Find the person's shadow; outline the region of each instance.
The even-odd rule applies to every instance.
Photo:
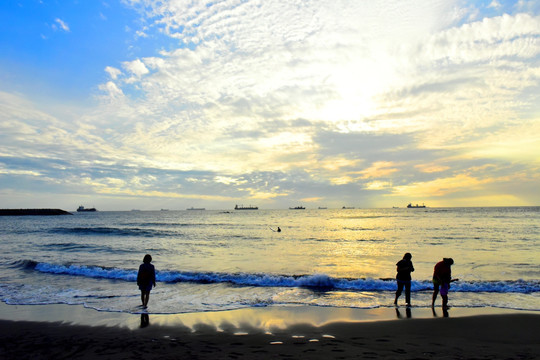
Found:
[[[449,314],[447,309],[445,308],[442,309],[443,313],[443,317],[449,317]],[[432,308],[432,312],[434,317],[438,317],[438,315],[435,309],[436,308]]]
[[[412,314],[411,307],[407,306],[406,308],[405,315],[406,313],[406,318],[411,318],[412,316]],[[395,308],[397,317],[399,319],[403,318],[403,317],[398,307]]]
[[[140,328],[144,328],[149,326],[149,315],[146,313],[142,313],[141,315],[141,319]]]

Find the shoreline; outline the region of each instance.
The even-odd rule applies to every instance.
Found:
[[[139,357],[154,359],[192,358],[197,359],[216,359],[307,358],[311,359],[358,358],[392,359],[397,358],[440,359],[474,358],[478,359],[509,358],[532,359],[540,357],[540,345],[536,337],[540,330],[540,313],[500,309],[468,308],[451,308],[447,319],[439,312],[439,317],[434,318],[431,309],[411,308],[411,318],[406,318],[406,307],[397,308],[402,317],[398,318],[395,308],[385,308],[368,310],[300,307],[267,307],[218,312],[174,315],[106,313],[71,305],[8,305],[1,303],[0,308],[0,357],[6,359],[45,358],[96,358],[121,359]]]
[[[407,320],[443,318],[456,318],[476,316],[503,315],[540,315],[540,311],[510,309],[490,307],[452,307],[445,313],[440,306],[434,308],[420,307],[393,306],[363,309],[364,308],[340,308],[300,305],[296,306],[292,305],[257,307],[253,307],[231,310],[170,314],[152,313],[141,308],[135,313],[101,311],[79,305],[56,304],[40,305],[10,305],[0,301],[0,320],[13,321],[52,322],[73,325],[118,327],[133,330],[141,327],[140,319],[142,314],[151,319],[151,325],[164,326],[179,326],[186,327],[192,330],[202,324],[207,327],[212,327],[220,330],[220,325],[224,323],[239,327],[244,326],[266,330],[271,327],[278,327],[285,328],[302,324],[320,327],[332,322],[377,322],[397,320]]]

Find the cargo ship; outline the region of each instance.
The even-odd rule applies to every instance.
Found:
[[[254,206],[246,206],[246,207],[242,205],[236,205],[234,209],[237,210],[258,210],[258,207]]]
[[[78,207],[77,212],[95,212],[97,211],[96,208],[86,208],[82,205]]]

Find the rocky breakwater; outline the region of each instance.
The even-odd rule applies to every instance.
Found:
[[[66,211],[59,209],[0,209],[0,216],[39,216],[62,215],[73,215]]]

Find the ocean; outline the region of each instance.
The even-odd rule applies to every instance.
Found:
[[[413,254],[412,305],[418,307],[431,307],[433,266],[444,257],[453,257],[452,275],[461,280],[452,284],[449,296],[451,307],[488,307],[540,311],[540,207],[502,207],[495,208],[346,209],[141,211],[78,213],[66,216],[0,216],[0,300],[10,305],[61,304],[79,305],[101,311],[140,313],[140,293],[136,285],[137,270],[145,254],[151,254],[157,271],[157,285],[152,291],[147,312],[158,314],[173,314],[228,310],[253,307],[304,305],[322,307],[369,309],[394,306],[396,264],[406,251]]]

